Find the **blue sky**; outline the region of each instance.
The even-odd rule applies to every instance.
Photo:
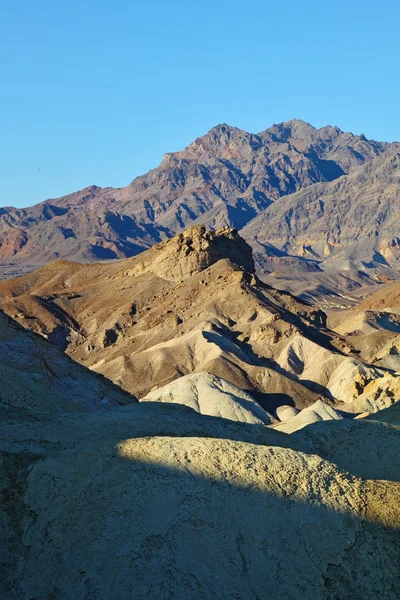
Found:
[[[379,140],[400,140],[399,98],[400,86],[399,5],[396,1],[340,0],[333,2],[289,0],[285,2],[220,0],[182,1],[68,0],[6,0],[0,3],[0,205],[26,206],[94,184],[119,187],[128,184],[134,177],[158,165],[165,152],[178,150],[222,121],[255,132],[293,117],[304,119],[317,126],[329,124]]]

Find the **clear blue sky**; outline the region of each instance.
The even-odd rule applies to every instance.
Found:
[[[380,140],[400,140],[399,98],[400,94],[400,55],[399,32],[400,8],[397,1],[351,0],[330,2],[303,0],[274,1],[262,0],[143,1],[133,0],[3,0],[0,4],[0,205],[28,206],[45,199],[59,196],[93,184],[116,187],[126,185],[136,176],[158,165],[165,151],[177,151],[218,123],[225,122],[255,133],[275,123],[295,117],[309,121],[316,126],[330,124]]]

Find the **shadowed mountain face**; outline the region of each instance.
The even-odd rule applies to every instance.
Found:
[[[387,151],[389,145],[368,140],[364,137],[342,132],[336,126],[317,129],[306,123],[295,120],[271,128],[257,135],[226,125],[219,125],[181,151],[166,154],[160,166],[135,180],[125,188],[116,189],[93,186],[61,198],[47,201],[27,209],[2,209],[0,216],[0,260],[3,264],[3,275],[14,274],[20,269],[31,270],[33,265],[44,264],[56,258],[90,261],[132,256],[196,222],[215,228],[225,225],[241,229],[259,215],[265,215],[269,224],[269,211],[281,203],[281,198],[320,182],[326,183],[352,172]],[[268,224],[268,233],[274,241],[280,234],[280,222],[272,220],[273,230]],[[249,231],[250,237],[261,234],[258,229]]]
[[[262,253],[262,244],[270,244],[284,252],[322,261],[325,268],[334,263],[344,269],[383,267],[394,267],[399,264],[400,254],[400,242],[398,224],[398,216],[400,209],[400,145],[394,146],[381,155],[349,175],[344,176],[335,181],[319,183],[287,196],[253,219],[243,231],[243,235]]]
[[[0,312],[0,412],[1,420],[8,418],[12,413],[19,418],[29,421],[56,415],[76,413],[85,414],[91,411],[104,411],[116,406],[135,402],[136,398],[127,394],[107,380],[73,361],[61,351],[42,337],[28,331],[1,311]]]

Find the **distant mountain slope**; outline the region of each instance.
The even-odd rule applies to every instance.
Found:
[[[290,195],[273,204],[269,209],[252,220],[243,231],[243,236],[261,253],[264,244],[269,244],[287,253],[325,261],[323,266],[328,266],[334,259],[343,269],[397,266],[400,260],[400,232],[398,218],[400,211],[400,144],[395,144],[382,155],[372,160],[354,172],[331,182],[321,182]]]
[[[295,120],[275,126],[257,135],[223,124],[214,128],[180,152],[168,153],[160,165],[122,189],[92,187],[24,209],[2,208],[0,215],[0,260],[3,264],[13,262],[19,265],[41,265],[58,258],[86,261],[132,256],[193,223],[200,222],[213,228],[227,224],[239,229],[270,207],[280,198],[319,182],[328,182],[354,170],[387,150],[388,145],[340,131],[337,127],[326,127],[319,130],[304,122]],[[4,272],[15,272],[14,268],[4,265]]]

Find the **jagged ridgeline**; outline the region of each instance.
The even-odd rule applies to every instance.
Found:
[[[89,261],[133,256],[179,231],[200,222],[214,229],[226,225],[241,230],[256,251],[255,259],[263,273],[284,269],[289,272],[314,271],[337,263],[339,269],[377,269],[380,277],[389,275],[381,269],[395,267],[400,256],[396,215],[400,209],[397,183],[399,176],[399,145],[382,143],[341,131],[338,127],[315,128],[301,121],[293,120],[270,128],[256,135],[225,124],[214,128],[180,152],[167,153],[159,166],[120,189],[92,186],[64,197],[50,200],[26,209],[2,208],[0,216],[0,254],[3,276],[33,269],[56,258]]]

